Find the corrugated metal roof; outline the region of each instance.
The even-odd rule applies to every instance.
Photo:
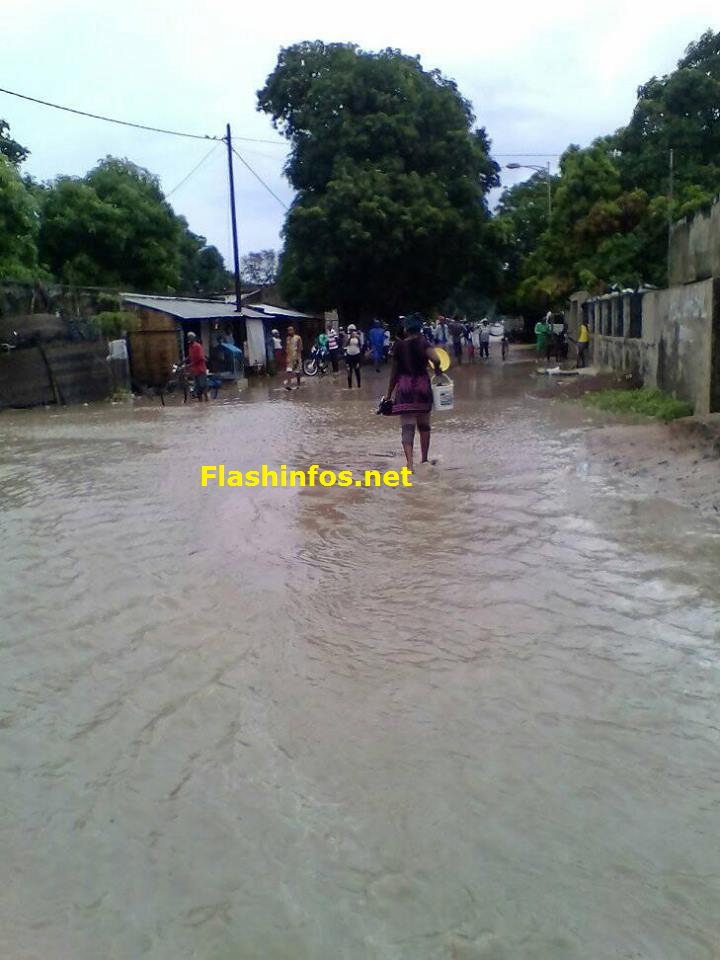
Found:
[[[222,301],[190,298],[182,298],[166,296],[148,296],[127,293],[121,295],[124,302],[130,305],[161,311],[182,320],[226,319],[238,316],[234,303],[227,303]],[[320,318],[294,310],[280,308],[265,304],[254,304],[250,306],[242,306],[241,316],[246,319],[262,319],[315,320]]]
[[[182,320],[230,319],[238,316],[234,303],[230,304],[220,301],[160,296],[147,296],[132,294],[121,294],[123,301],[129,305],[152,309],[163,312]],[[265,318],[265,314],[252,308],[242,307],[241,316],[246,319],[260,319]]]
[[[282,308],[267,304],[259,303],[255,303],[251,305],[253,309],[262,311],[268,315],[275,316],[279,318],[295,319],[320,320],[325,318],[290,309]]]

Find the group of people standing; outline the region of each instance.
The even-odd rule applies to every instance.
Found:
[[[560,324],[555,324],[552,312],[548,312],[545,317],[540,319],[535,325],[534,331],[536,339],[536,350],[538,358],[544,358],[549,363],[552,355],[558,361],[567,357],[568,353],[568,342],[576,343],[577,353],[576,368],[580,369],[586,366],[590,338],[589,330],[583,318],[579,323],[577,340],[569,336],[564,322]],[[558,331],[557,326],[562,326]]]
[[[341,357],[345,361],[348,388],[361,387],[361,365],[364,354],[369,351],[377,373],[388,358],[392,360],[389,384],[383,402],[390,405],[392,415],[400,416],[402,445],[408,468],[413,469],[415,432],[419,432],[421,463],[428,463],[431,430],[430,421],[433,399],[429,368],[433,368],[435,376],[441,373],[441,360],[436,348],[451,344],[457,362],[461,363],[464,343],[471,361],[477,355],[489,359],[490,324],[487,318],[476,324],[442,318],[433,326],[417,314],[401,318],[402,334],[394,340],[387,325],[376,320],[367,335],[354,324],[320,333],[317,338],[317,346],[328,354],[334,373],[338,373]],[[272,343],[275,360],[279,368],[284,364],[286,372],[285,387],[291,390],[293,377],[299,387],[303,370],[303,340],[292,325],[288,328],[284,343],[277,328],[272,330]],[[188,333],[188,366],[195,379],[196,397],[207,400],[207,365],[204,352],[193,331]],[[537,353],[549,355],[553,338],[556,334],[552,314],[548,313],[535,327]],[[584,367],[589,343],[589,329],[581,320],[577,341],[577,367]],[[507,340],[503,335],[503,360]]]
[[[369,352],[378,373],[392,350],[392,339],[388,325],[376,320],[367,334],[354,324],[332,328],[317,335],[315,346],[330,363],[334,374],[339,372],[341,360],[345,363],[348,387],[352,389],[354,380],[357,387],[361,387],[361,370],[363,359]],[[285,387],[291,386],[292,377],[296,378],[299,386],[302,370],[303,342],[293,327],[289,327],[284,344],[278,329],[272,329],[273,349],[276,367],[285,370],[287,375]]]
[[[476,322],[463,320],[458,317],[451,319],[441,317],[435,325],[425,322],[422,329],[423,336],[430,344],[452,349],[453,356],[458,364],[462,362],[465,351],[470,362],[480,359],[490,360],[491,325],[488,317]],[[508,352],[508,341],[503,332],[502,343],[502,355],[505,360]]]
[[[387,324],[375,319],[367,333],[352,323],[345,327],[332,328],[317,335],[314,346],[330,364],[335,375],[339,372],[341,361],[345,365],[348,389],[361,386],[363,361],[368,355],[377,373],[393,354],[395,347],[407,333],[406,317],[400,317],[402,332],[401,337],[393,337]],[[490,360],[491,325],[487,317],[480,321],[470,321],[453,318],[440,317],[436,323],[421,319],[420,332],[428,345],[451,349],[456,363],[462,363],[464,354],[471,363],[477,359]],[[303,343],[293,327],[289,327],[284,343],[277,328],[272,331],[273,346],[276,368],[286,370],[285,387],[290,388],[294,377],[299,385],[302,371]],[[509,347],[507,337],[502,336],[502,358],[506,359]],[[412,323],[417,322],[416,314]]]

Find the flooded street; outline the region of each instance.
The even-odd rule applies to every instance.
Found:
[[[319,464],[330,469],[400,468],[398,423],[372,414],[387,381],[369,371],[361,393],[310,380],[296,394],[258,385],[237,402],[190,406],[126,405],[10,412],[0,416],[2,511],[0,682],[0,828],[2,956],[12,960],[525,960],[717,960],[720,956],[720,526],[666,502],[633,497],[588,458],[589,414],[578,405],[548,403],[528,364],[456,371],[456,410],[434,418],[433,449],[442,462],[417,474],[412,489],[201,489],[199,465],[222,463],[233,469]]]

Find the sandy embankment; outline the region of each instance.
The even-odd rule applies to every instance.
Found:
[[[588,436],[588,448],[592,455],[610,464],[623,475],[623,480],[637,492],[666,499],[698,510],[704,515],[720,518],[720,413],[708,418],[684,418],[668,424],[653,421],[646,423],[613,423],[600,427]]]
[[[607,419],[588,434],[588,451],[599,461],[614,468],[630,488],[642,494],[659,497],[700,511],[703,515],[720,518],[720,413],[707,416],[682,418],[667,424],[646,418],[621,417],[595,411],[594,416]],[[557,393],[569,399],[580,399],[584,393],[600,389],[628,387],[627,378],[590,372],[563,382]]]

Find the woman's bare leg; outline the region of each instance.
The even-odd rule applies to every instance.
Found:
[[[427,462],[429,450],[431,429],[430,424],[430,412],[417,415],[417,425],[420,436],[421,462]]]
[[[401,414],[401,432],[402,444],[406,459],[408,470],[413,471],[413,454],[415,427],[415,415],[409,414]]]

